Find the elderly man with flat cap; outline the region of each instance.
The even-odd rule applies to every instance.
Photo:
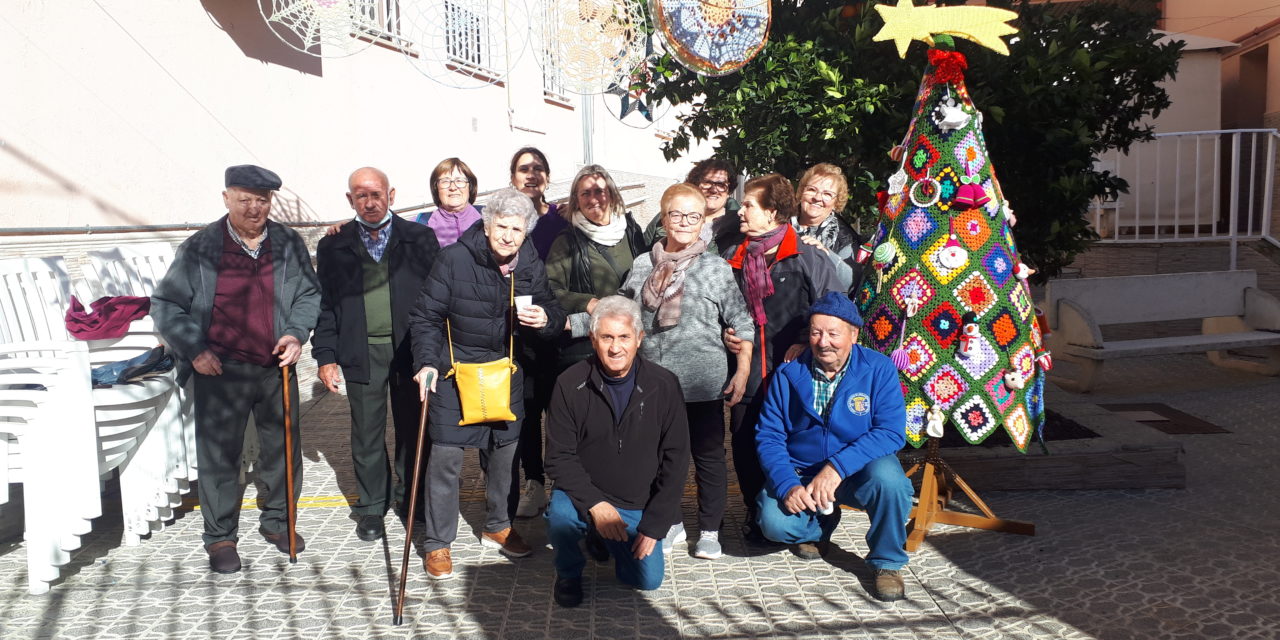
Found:
[[[319,364],[319,378],[331,392],[337,392],[343,376],[351,412],[351,450],[358,490],[358,501],[350,507],[357,521],[356,534],[363,541],[374,541],[384,536],[384,516],[392,506],[392,485],[385,438],[389,393],[395,432],[396,501],[404,504],[417,436],[417,421],[421,408],[409,337],[409,314],[440,249],[432,228],[401,219],[390,211],[396,194],[384,172],[366,166],[350,174],[346,199],[355,212],[355,224],[346,224],[335,234],[321,239],[317,251],[317,267],[321,290],[321,310],[313,341],[313,356]],[[417,517],[424,515],[420,499]]]
[[[251,412],[259,434],[261,453],[255,469],[264,490],[259,531],[266,540],[284,554],[289,552],[284,443],[283,368],[296,363],[317,320],[320,304],[319,288],[305,243],[295,231],[268,219],[274,193],[282,185],[278,175],[253,164],[227,168],[223,198],[228,214],[192,235],[180,246],[170,267],[153,294],[151,311],[162,337],[179,357],[179,382],[193,377],[199,497],[204,524],[203,540],[214,572],[235,573],[242,567],[236,547],[241,496],[238,478],[245,428]],[[297,403],[292,406],[293,483],[296,500],[303,482]],[[289,379],[291,397],[297,398],[296,375]],[[305,549],[301,535],[297,535],[296,552]]]
[[[757,425],[757,451],[767,482],[757,498],[759,526],[766,538],[792,546],[793,554],[814,561],[826,553],[843,504],[866,511],[870,521],[865,560],[875,573],[875,597],[886,602],[904,598],[904,584],[899,571],[907,563],[905,526],[911,507],[913,490],[895,453],[905,445],[905,406],[897,369],[887,356],[856,344],[862,320],[854,303],[842,294],[831,291],[814,303],[809,312],[809,349],[773,372]]]

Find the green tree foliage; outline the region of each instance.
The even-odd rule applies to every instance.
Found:
[[[1055,275],[1096,237],[1085,220],[1092,199],[1127,189],[1125,181],[1093,166],[1100,153],[1151,138],[1150,119],[1170,105],[1167,93],[1157,84],[1176,73],[1181,44],[1157,44],[1159,34],[1153,33],[1158,15],[1149,5],[1094,1],[1060,6],[1016,0],[991,0],[988,4],[1007,7],[1020,13],[1008,58],[961,40],[957,46],[968,58],[967,85],[978,108],[986,113],[985,139],[1004,192],[1019,216],[1015,232],[1023,259],[1040,270],[1039,277]],[[871,42],[883,24],[870,0],[773,0],[774,21],[768,46],[740,72],[720,78],[697,76],[666,56],[652,67],[655,96],[689,108],[664,152],[669,159],[683,155],[693,139],[718,141],[718,154],[751,173],[774,171],[796,178],[811,164],[826,161],[841,165],[850,179],[851,201],[844,215],[870,231],[876,193],[896,167],[886,154],[907,130],[909,114],[926,64],[924,44],[913,44],[905,61],[898,58],[891,42]]]

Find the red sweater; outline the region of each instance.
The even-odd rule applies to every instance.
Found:
[[[257,259],[250,257],[235,241],[224,227],[224,237],[207,340],[210,349],[222,359],[231,358],[242,362],[264,366],[271,366],[276,360],[272,353],[276,342],[273,325],[274,293],[274,269],[269,238],[264,238]]]

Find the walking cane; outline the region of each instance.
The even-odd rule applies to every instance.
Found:
[[[409,495],[409,503],[406,522],[406,534],[399,580],[398,595],[395,605],[393,623],[396,627],[402,624],[402,615],[405,596],[409,557],[412,551],[413,528],[418,491],[419,482],[421,475],[422,450],[425,439],[426,423],[428,414],[429,390],[433,381],[430,377],[425,381],[425,385],[428,390],[423,399],[418,428],[418,433],[412,479]]]
[[[289,555],[290,564],[296,564],[297,560],[295,532],[296,522],[296,505],[294,495],[294,483],[292,433],[292,407],[289,383],[291,364],[283,368],[283,403],[284,411],[286,479],[287,505],[287,528]]]

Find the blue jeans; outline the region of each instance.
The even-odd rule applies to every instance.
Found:
[[[556,488],[544,515],[547,521],[547,536],[554,549],[553,563],[559,577],[581,577],[586,561],[580,543],[585,536],[588,526],[566,493]],[[642,560],[634,559],[631,547],[638,534],[637,527],[643,514],[642,510],[631,510],[618,508],[617,511],[626,525],[627,542],[603,539],[615,561],[615,573],[619,581],[643,590],[657,589],[662,583],[665,568],[661,540],[658,540],[652,553]]]
[[[896,455],[887,455],[870,462],[861,470],[844,479],[835,492],[837,507],[831,515],[825,516],[805,511],[793,515],[785,510],[782,498],[770,494],[768,487],[758,494],[757,501],[759,509],[758,522],[765,537],[778,542],[789,544],[829,540],[841,517],[840,505],[846,505],[866,511],[871,522],[865,539],[869,550],[865,563],[876,569],[898,570],[907,563],[908,557],[904,549],[906,538],[905,524],[909,518],[914,491]],[[807,486],[812,478],[802,477],[801,482]]]

